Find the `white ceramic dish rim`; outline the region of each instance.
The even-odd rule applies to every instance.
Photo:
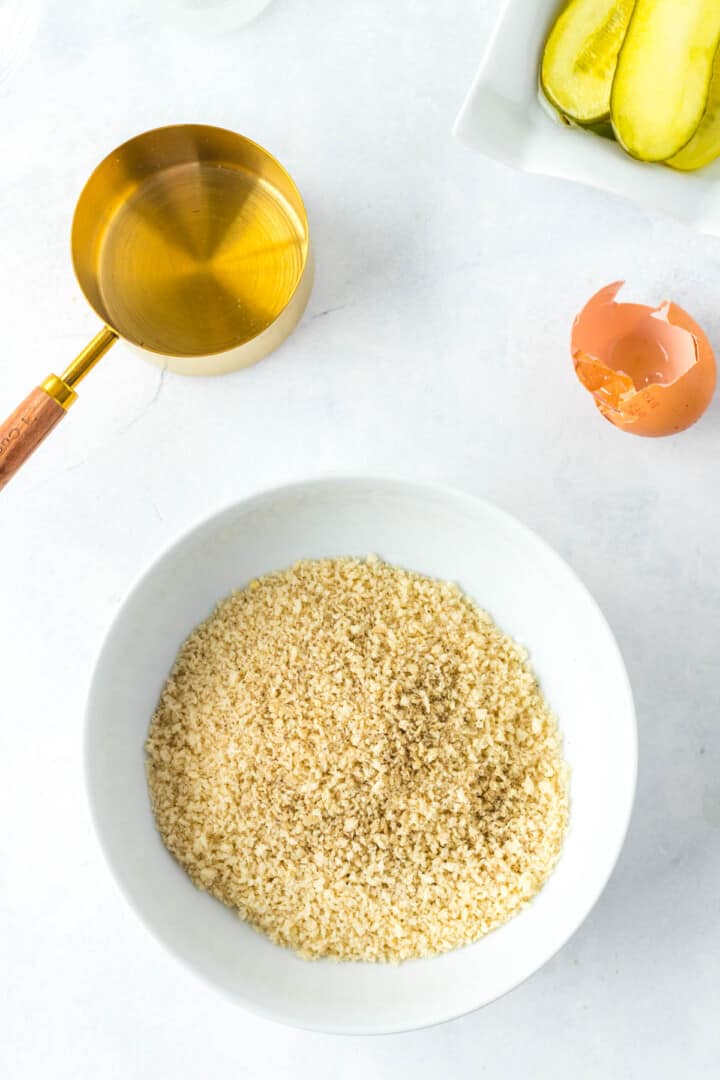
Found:
[[[261,1018],[298,1029],[337,1035],[367,1035],[396,1034],[440,1025],[477,1011],[515,989],[536,973],[563,948],[593,910],[609,881],[623,847],[632,815],[637,783],[638,755],[637,720],[632,689],[622,656],[611,628],[597,602],[573,569],[536,533],[513,515],[481,497],[447,485],[425,482],[392,474],[372,476],[361,473],[344,473],[335,475],[313,475],[260,490],[230,501],[207,513],[193,524],[181,530],[140,572],[118,606],[97,652],[88,694],[85,714],[83,748],[85,785],[91,817],[98,842],[112,877],[126,901],[150,935],[187,970],[215,992]],[[624,824],[617,834],[614,853],[591,899],[567,926],[563,937],[520,979],[511,978],[500,991],[461,1010],[444,1013],[424,1022],[388,1026],[360,1025],[351,1028],[332,1024],[310,1024],[261,1005],[250,994],[227,990],[182,954],[149,919],[116,868],[105,838],[102,824],[94,801],[90,756],[90,730],[96,686],[103,659],[126,607],[142,590],[146,582],[173,551],[211,524],[241,507],[248,510],[280,497],[315,490],[348,485],[401,486],[418,494],[441,496],[472,506],[481,506],[484,512],[523,534],[570,577],[602,625],[623,678],[623,689],[627,700],[631,759],[627,763],[630,778],[623,815]]]
[[[542,98],[538,83],[538,69],[544,40],[562,5],[562,0],[506,0],[501,4],[476,75],[455,122],[453,136],[485,156],[522,171],[575,181],[622,197],[645,210],[663,213],[709,235],[720,235],[720,160],[695,173],[682,173],[660,164],[643,163],[628,156],[617,143],[586,131],[563,125]]]

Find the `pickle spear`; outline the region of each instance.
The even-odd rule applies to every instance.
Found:
[[[701,122],[691,141],[675,155],[668,160],[667,164],[676,169],[690,171],[702,168],[720,155],[720,48],[715,55],[713,76],[706,108]]]
[[[611,97],[612,122],[618,140],[629,153],[642,161],[664,161],[672,157],[690,142],[700,125],[708,103],[715,58],[720,42],[720,0],[637,0],[618,59]]]
[[[634,5],[635,0],[570,0],[553,26],[546,43],[541,64],[540,77],[541,88],[549,101],[563,115],[579,125],[593,125],[609,119],[611,89],[618,55]]]

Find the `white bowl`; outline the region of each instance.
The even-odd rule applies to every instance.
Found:
[[[555,0],[506,0],[475,81],[456,121],[455,133],[459,139],[489,157],[522,170],[574,180],[618,194],[648,209],[664,212],[706,233],[720,236],[720,161],[695,173],[681,173],[662,165],[641,163],[631,158],[615,142],[561,123],[541,100],[538,88],[538,69],[546,36],[562,4]]]
[[[631,689],[617,645],[595,602],[569,568],[527,528],[493,506],[466,494],[389,479],[324,479],[282,488],[237,503],[199,524],[170,547],[141,578],[121,608],[99,657],[89,697],[86,740],[87,783],[98,834],[118,881],[145,924],[182,961],[241,1004],[267,1017],[300,1027],[340,1033],[377,1033],[410,1029],[444,1021],[486,1004],[517,985],[550,958],[579,926],[597,900],[619,854],[631,811],[636,777],[636,729]],[[510,633],[529,647],[531,662],[560,723],[571,770],[571,820],[560,863],[540,895],[518,916],[477,943],[438,957],[395,966],[303,960],[260,935],[213,898],[197,890],[164,848],[154,826],[145,780],[143,745],[152,712],[180,644],[221,598],[257,575],[287,566],[299,558],[371,554],[427,574],[456,581]]]

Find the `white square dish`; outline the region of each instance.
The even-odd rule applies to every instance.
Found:
[[[632,159],[614,141],[562,124],[543,103],[538,86],[538,68],[545,39],[562,4],[555,0],[506,0],[474,83],[456,121],[454,133],[463,142],[488,157],[522,170],[573,180],[620,195],[647,209],[663,212],[707,234],[720,235],[720,159],[697,173],[680,173],[660,164],[646,164]]]

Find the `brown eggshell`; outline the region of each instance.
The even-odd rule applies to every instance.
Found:
[[[624,282],[609,284],[591,298],[576,319],[572,330],[571,349],[576,373],[581,382],[592,395],[601,414],[616,426],[632,434],[647,436],[665,436],[682,431],[697,421],[709,405],[716,386],[716,365],[713,351],[704,332],[686,311],[671,302],[666,302],[655,308],[646,305],[616,302],[615,298]]]

